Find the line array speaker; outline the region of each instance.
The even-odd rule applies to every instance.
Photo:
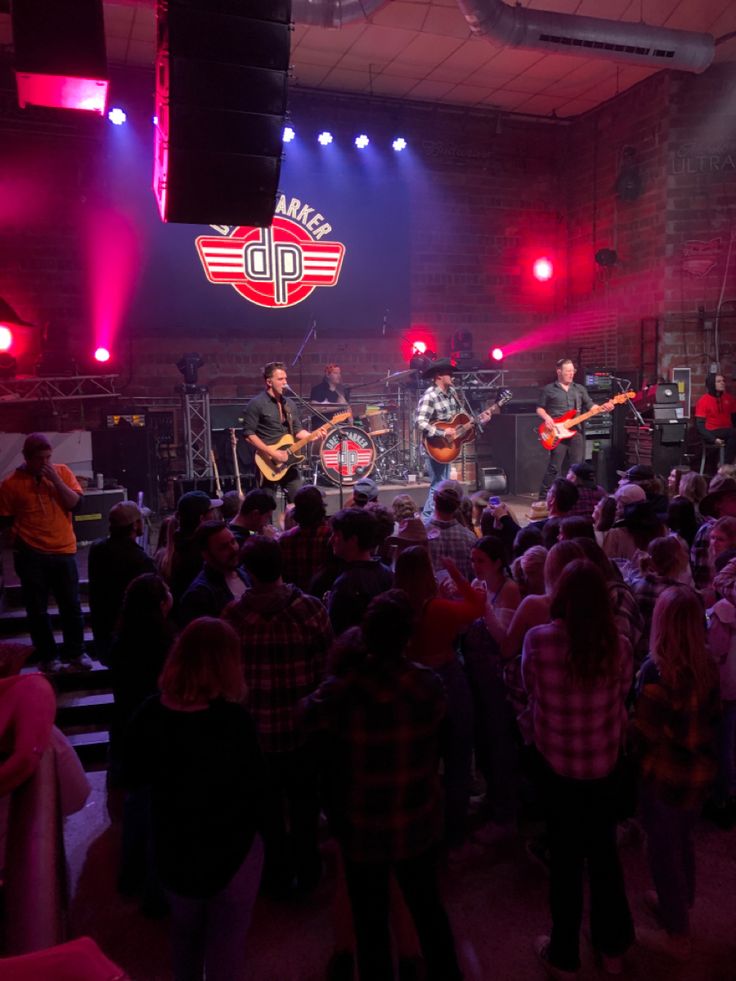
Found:
[[[163,221],[209,224],[269,226],[272,221],[280,171],[289,68],[291,0],[159,0],[157,8],[156,107],[154,187]]]

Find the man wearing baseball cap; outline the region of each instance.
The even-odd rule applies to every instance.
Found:
[[[375,481],[368,477],[363,477],[354,484],[353,491],[353,499],[352,503],[346,506],[363,507],[370,502],[374,502],[378,500],[378,486]]]
[[[211,499],[209,495],[201,490],[193,490],[182,495],[177,504],[178,527],[175,536],[175,545],[172,559],[171,592],[176,604],[202,568],[201,554],[194,541],[196,530],[203,521],[217,517],[216,512],[223,502],[218,499]]]
[[[121,501],[113,506],[109,514],[109,536],[90,545],[88,566],[90,616],[97,658],[104,663],[108,663],[113,634],[125,591],[132,580],[141,574],[156,572],[153,561],[135,540],[143,534],[143,513],[134,501]]]

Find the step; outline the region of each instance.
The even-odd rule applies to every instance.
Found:
[[[103,729],[110,725],[114,704],[113,694],[108,691],[97,690],[81,691],[75,690],[66,692],[60,692],[57,697],[57,711],[56,724],[65,731],[74,726],[95,726]]]
[[[107,731],[87,731],[66,733],[68,740],[75,750],[86,771],[104,769],[107,763],[109,743],[109,736]]]
[[[6,609],[0,614],[0,636],[7,637],[26,631],[27,615],[24,607],[18,608]],[[57,606],[49,606],[48,612],[53,625],[58,624],[60,614]],[[90,613],[88,604],[82,603],[82,613],[86,623],[89,622]]]
[[[10,582],[6,580],[2,593],[3,609],[23,608],[23,602],[20,584],[16,581]],[[80,598],[88,598],[88,579],[79,579],[79,590]]]
[[[109,691],[111,687],[111,673],[109,668],[98,661],[93,661],[93,670],[87,671],[60,673],[46,676],[57,693],[72,692]],[[39,671],[36,665],[23,667],[22,674]]]

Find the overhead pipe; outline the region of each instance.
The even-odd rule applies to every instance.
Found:
[[[458,4],[473,34],[504,46],[624,62],[657,69],[675,69],[699,73],[705,71],[713,62],[716,42],[711,34],[668,29],[639,23],[625,22],[507,5],[503,0],[458,0]]]
[[[292,0],[292,18],[297,24],[327,28],[340,28],[361,21],[365,21],[381,8],[387,5],[390,0]]]

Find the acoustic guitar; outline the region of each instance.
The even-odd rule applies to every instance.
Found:
[[[278,481],[290,467],[300,463],[304,460],[304,454],[298,453],[306,444],[322,437],[320,433],[312,433],[296,442],[293,436],[287,433],[276,443],[268,446],[269,451],[281,450],[288,454],[288,460],[282,463],[273,463],[270,457],[260,450],[256,450],[255,461],[262,474],[268,481]],[[336,415],[321,427],[327,430],[334,428],[352,416],[350,411],[346,411]]]
[[[464,443],[472,441],[475,437],[475,422],[465,413],[458,413],[449,421],[438,422],[434,424],[439,430],[454,429],[455,433],[453,437],[449,438],[443,435],[425,436],[423,442],[427,452],[437,463],[450,463],[458,457]],[[486,411],[499,409],[513,398],[512,392],[507,389],[501,389],[495,401]]]
[[[575,435],[575,427],[594,415],[601,414],[597,407],[577,416],[574,409],[553,420],[555,429],[550,431],[544,423],[538,427],[539,438],[544,448],[551,451],[557,447],[561,441],[568,439]],[[622,404],[636,397],[636,392],[626,392],[614,396],[611,401],[617,404]]]

